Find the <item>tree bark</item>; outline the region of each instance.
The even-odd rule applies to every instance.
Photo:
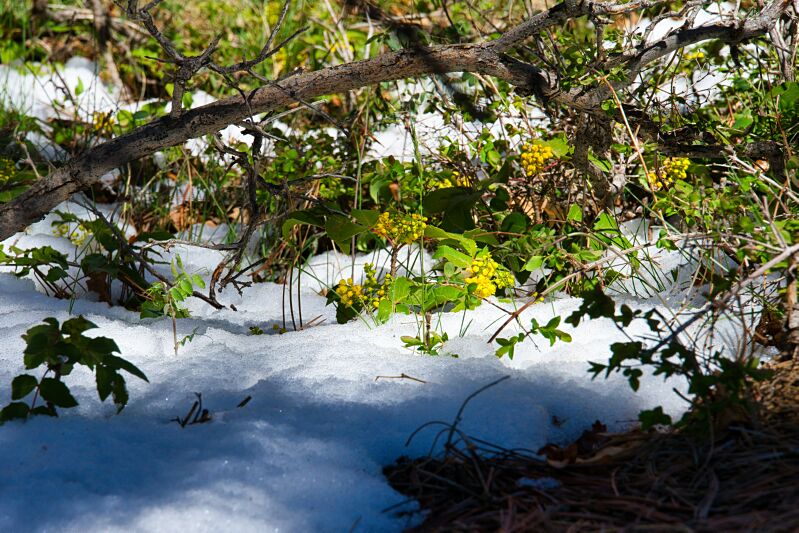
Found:
[[[32,17],[38,19],[42,19],[46,18],[48,9],[48,0],[33,0],[31,12]]]

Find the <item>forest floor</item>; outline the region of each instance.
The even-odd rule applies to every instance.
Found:
[[[701,435],[679,432],[643,432],[636,430],[610,434],[599,422],[569,446],[548,445],[540,450],[544,458],[486,449],[477,444],[451,449],[439,458],[403,459],[385,470],[393,488],[420,501],[427,513],[425,521],[413,531],[466,531],[487,530],[522,531],[796,531],[799,527],[799,411],[799,363],[791,361],[764,365],[775,374],[757,387],[765,408],[757,422],[729,419],[721,427]]]

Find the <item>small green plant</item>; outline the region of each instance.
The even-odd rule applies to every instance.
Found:
[[[179,347],[192,340],[196,331],[182,340],[178,340],[176,322],[178,318],[189,318],[189,311],[182,303],[194,293],[195,288],[205,289],[205,282],[199,274],[188,274],[185,270],[180,256],[176,256],[175,261],[171,264],[173,279],[171,285],[164,281],[154,282],[145,292],[148,299],[141,304],[140,318],[154,318],[166,316],[171,318],[173,331],[174,349],[176,356]]]
[[[57,416],[57,408],[69,408],[77,406],[77,402],[62,379],[71,373],[76,364],[85,366],[95,373],[98,396],[103,402],[110,394],[119,414],[127,404],[129,398],[124,377],[119,371],[125,371],[146,381],[147,377],[135,365],[113,354],[119,352],[118,346],[112,339],[105,337],[85,337],[84,332],[98,326],[81,316],[66,320],[62,325],[53,317],[44,318],[44,323],[31,328],[22,336],[27,345],[24,351],[24,367],[29,370],[44,366],[45,370],[40,379],[30,374],[20,374],[11,381],[11,402],[0,411],[0,424],[15,419],[24,419],[36,415]],[[23,401],[32,394],[30,402]]]
[[[531,326],[529,330],[518,334],[509,338],[497,338],[496,341],[499,347],[494,354],[500,358],[507,355],[509,359],[513,359],[516,345],[523,341],[530,336],[534,334],[538,334],[542,336],[550,342],[550,346],[554,345],[556,341],[571,342],[572,336],[566,332],[558,329],[561,320],[561,316],[556,316],[544,325],[539,324],[535,317],[531,321]]]

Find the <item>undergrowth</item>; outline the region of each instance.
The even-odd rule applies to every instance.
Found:
[[[282,330],[306,328],[299,282],[311,256],[336,251],[353,256],[349,275],[330,281],[324,292],[340,323],[358,319],[375,328],[398,313],[414,316],[418,334],[401,339],[408,348],[430,356],[452,356],[446,341],[460,332],[443,331],[435,317],[495,304],[503,315],[491,339],[496,356],[513,358],[519,344],[540,336],[550,344],[572,340],[565,323],[577,327],[583,315],[610,320],[624,331],[634,319],[646,321],[653,335],[613,345],[610,361],[591,363],[594,376],[622,372],[635,390],[645,372],[686,378],[692,411],[715,418],[730,405],[746,408],[750,381],[763,378],[757,367],[763,344],[794,350],[789,323],[796,304],[797,154],[799,84],[760,74],[779,71],[777,54],[760,40],[752,51],[731,54],[717,42],[684,50],[648,69],[646,83],[606,99],[603,117],[590,117],[472,74],[438,76],[420,83],[394,82],[296,105],[184,146],[166,147],[153,158],[136,162],[84,194],[84,216],[59,211],[52,220],[52,235],[71,241],[74,253],[43,246],[23,250],[11,242],[0,246],[0,265],[21,277],[33,277],[46,292],[60,298],[93,297],[140,312],[142,317],[171,319],[176,354],[180,346],[175,323],[189,314],[182,302],[194,296],[219,309],[218,292],[265,282],[282,283],[288,295]],[[200,54],[217,34],[222,38],[213,60],[226,65],[257,56],[265,41],[288,39],[275,53],[235,78],[206,70],[187,81],[183,104],[189,108],[202,90],[218,98],[238,94],[299,69],[309,70],[369,57],[386,50],[495,37],[506,21],[527,15],[489,2],[478,11],[468,2],[452,2],[444,14],[428,2],[321,3],[166,1],[153,13],[166,38],[185,54]],[[66,2],[41,21],[6,0],[0,21],[2,63],[24,74],[57,77],[70,55],[86,55],[99,63],[101,75],[121,98],[155,98],[136,109],[74,109],[65,104],[58,117],[41,120],[4,105],[0,109],[0,202],[8,202],[59,162],[47,158],[30,134],[44,135],[66,158],[167,114],[177,72],[155,40],[127,20],[121,8],[111,7],[112,32],[105,42],[87,18],[59,19],[60,9],[82,10],[83,2]],[[594,24],[582,19],[556,30],[551,41],[516,52],[536,65],[560,64],[565,89],[612,81],[619,72],[595,72],[590,60],[629,49],[632,37],[617,25],[601,26],[606,49],[596,50]],[[178,243],[213,248],[224,257],[212,272],[188,272],[169,250]],[[526,309],[565,295],[586,298],[580,312],[541,323],[524,315]],[[729,80],[708,97],[685,95],[670,85],[714,72]],[[719,320],[734,320],[742,338],[737,353],[721,352],[709,341]],[[391,125],[404,131],[404,153],[387,156],[373,133]],[[671,304],[649,311],[616,306],[613,298],[657,297]],[[415,122],[426,114],[440,116],[447,133],[433,138]],[[591,148],[583,141],[588,123],[613,124]],[[356,269],[356,256],[382,251],[388,260]],[[672,423],[662,410],[642,413],[643,424]],[[90,87],[63,85],[64,103],[76,100]],[[659,261],[670,252],[677,259],[666,272]],[[759,318],[766,315],[779,326],[768,331]],[[433,262],[408,264],[428,252]],[[769,148],[735,151],[737,145]]]

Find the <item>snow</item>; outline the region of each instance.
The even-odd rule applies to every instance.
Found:
[[[171,320],[139,319],[138,314],[84,299],[61,301],[38,292],[33,282],[0,272],[0,383],[5,384],[22,371],[23,332],[49,315],[62,321],[81,313],[100,327],[92,333],[115,338],[123,356],[144,370],[151,383],[128,378],[131,401],[121,415],[113,416],[113,405],[98,403],[91,374],[77,370],[66,379],[80,405],[57,418],[8,423],[0,429],[0,479],[0,530],[169,531],[183,530],[280,531],[402,530],[409,522],[383,510],[405,500],[386,484],[380,470],[401,455],[419,456],[441,448],[435,437],[443,425],[422,430],[406,448],[405,441],[418,426],[430,421],[451,422],[466,395],[507,374],[511,378],[477,396],[465,409],[462,431],[505,447],[534,451],[548,442],[568,442],[599,418],[614,430],[627,426],[641,409],[661,405],[677,416],[685,406],[670,390],[675,384],[649,378],[637,395],[620,379],[591,381],[585,361],[606,359],[610,343],[624,338],[604,321],[587,322],[577,330],[564,326],[574,337],[573,343],[526,342],[520,345],[513,360],[497,359],[487,341],[505,314],[489,304],[465,315],[449,313],[434,317],[434,325],[452,336],[444,351],[461,357],[419,355],[403,347],[400,337],[419,333],[413,316],[396,315],[384,326],[365,320],[338,325],[318,290],[348,270],[348,256],[330,253],[311,259],[300,287],[289,292],[301,292],[304,320],[319,316],[313,327],[277,335],[273,327],[283,325],[283,285],[257,284],[240,294],[228,288],[221,301],[238,309],[215,310],[200,302],[190,301],[193,318],[178,321],[178,336],[195,335],[174,355]],[[176,248],[188,271],[207,275],[220,253],[202,248]],[[523,322],[568,314],[580,304],[577,299],[565,298],[536,305],[522,315]],[[53,236],[47,223],[39,223],[13,239],[27,246],[54,244],[67,251],[69,240]],[[197,391],[214,418],[210,423],[181,427],[172,420],[187,413]],[[357,264],[385,260],[378,257],[356,257]],[[268,334],[251,335],[250,326],[258,326]],[[243,408],[235,407],[248,395],[253,399]],[[404,374],[422,381],[395,379]],[[566,423],[555,427],[552,416]],[[48,513],[39,511],[46,501]]]

